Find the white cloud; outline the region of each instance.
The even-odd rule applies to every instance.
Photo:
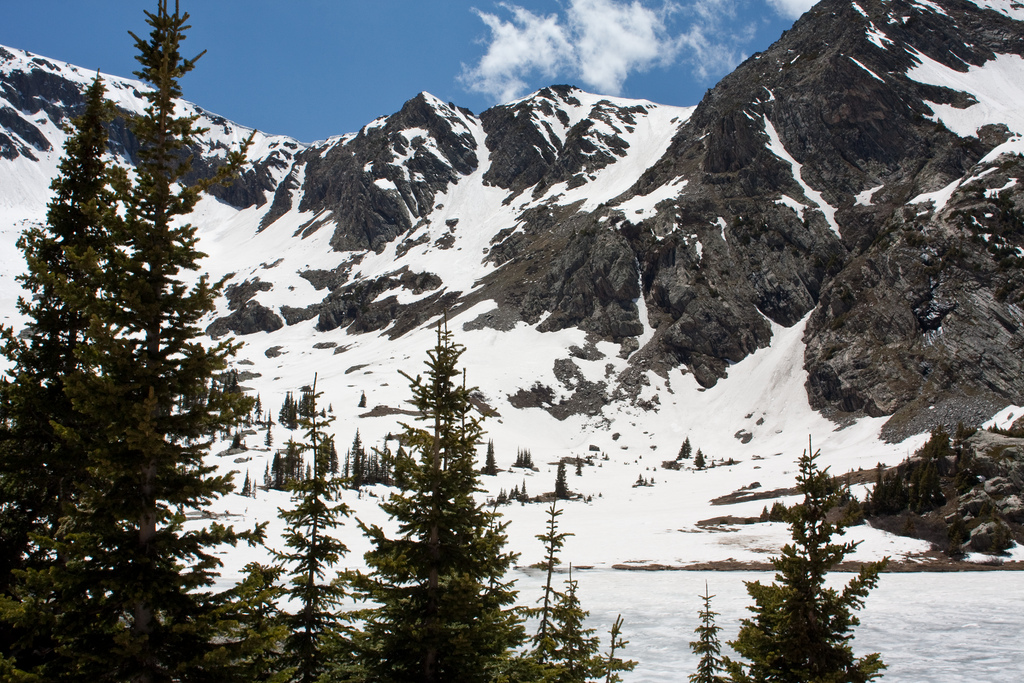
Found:
[[[817,0],[768,0],[769,4],[782,16],[793,19],[798,18],[816,4]]]
[[[739,30],[725,27],[726,22],[735,23],[737,0],[696,0],[685,6],[673,0],[664,0],[655,8],[640,0],[566,0],[564,14],[541,15],[509,3],[498,4],[508,16],[506,20],[493,13],[475,10],[489,29],[486,52],[475,66],[464,65],[460,79],[468,89],[487,94],[499,101],[508,101],[524,93],[531,77],[566,77],[600,93],[619,95],[629,75],[656,67],[684,63],[690,65],[695,76],[703,80],[726,73],[745,57],[740,47],[752,37],[752,24]],[[686,30],[672,32],[669,27],[676,18],[687,24]],[[795,0],[769,0],[773,2],[791,2]]]
[[[560,26],[556,15],[540,16],[522,8],[503,3],[500,5],[512,14],[512,20],[505,22],[495,15],[475,10],[491,31],[491,39],[487,52],[476,67],[469,69],[464,68],[462,79],[471,90],[487,93],[503,101],[513,99],[527,86],[522,79],[528,74],[535,71],[546,77],[552,77],[573,61],[574,51],[564,28]]]
[[[664,10],[660,13],[645,7],[635,0],[629,5],[613,0],[573,0],[568,12],[568,21],[571,33],[574,37],[579,74],[584,83],[610,94],[619,94],[626,77],[634,70],[645,71],[655,64],[667,65],[674,61],[679,50],[679,44],[667,35],[664,20]]]

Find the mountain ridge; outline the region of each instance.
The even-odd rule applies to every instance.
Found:
[[[215,196],[234,209],[239,238],[285,244],[284,234],[309,248],[285,249],[280,261],[267,261],[259,249],[213,269],[229,277],[227,296],[208,332],[252,339],[312,323],[313,334],[381,334],[396,339],[449,311],[453,317],[491,301],[465,328],[504,331],[525,323],[543,334],[578,328],[589,340],[576,353],[566,348],[536,385],[505,387],[520,406],[538,406],[557,416],[598,415],[618,402],[644,402],[641,377],[691,375],[707,389],[728,375],[729,367],[772,343],[774,325],[790,327],[808,319],[804,336],[808,401],[840,424],[864,415],[889,418],[886,437],[897,441],[941,423],[980,422],[1008,403],[1024,403],[1019,220],[1020,124],[973,90],[995,66],[1024,76],[1021,9],[1012,2],[902,2],[822,0],[766,51],[752,56],[689,109],[592,95],[569,86],[552,86],[477,115],[423,92],[356,132],[305,145],[281,136],[264,136],[243,177]],[[35,161],[61,147],[56,125],[74,111],[76,90],[89,80],[75,68],[26,54],[22,73],[10,66],[19,51],[5,50],[3,128],[0,148],[8,161]],[[200,174],[246,129],[195,108],[212,129],[196,152]],[[603,377],[581,380],[581,357],[596,364],[598,342],[611,342],[626,365]],[[119,122],[112,151],[124,164],[132,163],[132,137]],[[110,78],[123,111],[132,112],[131,80]],[[47,129],[19,114],[33,108],[47,117]]]

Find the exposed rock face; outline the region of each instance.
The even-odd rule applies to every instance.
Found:
[[[216,195],[226,203],[258,210],[255,230],[332,250],[315,258],[281,257],[296,285],[278,285],[279,272],[246,263],[230,283],[227,310],[210,328],[211,334],[249,334],[314,320],[319,331],[380,332],[395,338],[441,312],[494,302],[466,326],[506,331],[524,322],[545,333],[578,327],[592,342],[614,342],[630,367],[605,381],[584,380],[573,370],[571,350],[551,369],[559,385],[509,388],[518,404],[541,406],[558,416],[598,414],[608,401],[638,401],[647,373],[689,372],[706,388],[727,375],[730,366],[772,342],[773,327],[805,323],[807,390],[811,405],[838,419],[860,415],[891,416],[885,434],[895,440],[938,424],[977,423],[1008,402],[1024,403],[1024,168],[1017,142],[1024,124],[977,94],[975,71],[996,65],[1024,81],[1024,24],[1013,7],[988,9],[964,0],[930,2],[822,0],[766,51],[750,57],[691,110],[589,95],[569,86],[555,86],[476,115],[424,93],[358,132],[306,146],[284,138],[266,139],[242,178]],[[1,75],[0,157],[37,158],[60,146],[23,112],[45,112],[52,122],[64,121],[80,104],[84,76],[46,62],[0,52],[0,59],[22,59],[24,66]],[[194,151],[197,175],[211,172],[236,126],[202,111],[211,131]],[[123,120],[112,127],[112,149],[129,161],[138,151]],[[295,287],[305,298],[279,296]],[[267,287],[279,286],[272,306]]]
[[[477,165],[476,144],[468,112],[442,103],[424,93],[409,101],[398,114],[365,126],[357,135],[321,143],[298,155],[288,180],[277,189],[271,209],[260,226],[266,228],[292,208],[294,193],[302,190],[298,210],[316,214],[316,218],[301,227],[297,234],[306,237],[331,220],[335,226],[331,244],[338,251],[382,250],[385,245],[410,229],[416,220],[433,208],[435,196],[460,177],[473,171]]]
[[[213,337],[219,337],[231,332],[242,335],[251,334],[258,332],[273,332],[285,326],[280,316],[253,299],[258,292],[272,290],[274,285],[256,278],[238,284],[231,284],[226,287],[225,293],[231,313],[216,320],[207,328],[207,334]]]
[[[95,72],[23,52],[0,47],[0,60],[7,68],[0,72],[0,158],[12,160],[22,157],[36,162],[40,153],[59,150],[64,141],[62,137],[48,138],[40,114],[59,132],[79,114],[85,102],[83,91],[95,76]],[[281,174],[289,168],[294,154],[305,146],[290,138],[256,134],[255,145],[266,148],[258,158],[253,158],[241,179],[227,186],[211,188],[211,193],[234,207],[261,206],[267,202],[267,194],[276,190]],[[208,130],[191,149],[183,150],[182,155],[192,157],[192,172],[185,177],[186,182],[211,175],[223,161],[223,153],[253,132],[189,103],[182,103],[188,111],[198,116],[200,125]],[[103,75],[109,97],[119,103],[118,117],[108,125],[109,152],[131,164],[138,163],[138,144],[131,130],[130,120],[145,107],[140,82]]]

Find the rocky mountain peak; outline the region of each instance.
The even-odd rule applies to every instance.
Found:
[[[533,382],[501,388],[512,410],[538,406],[562,419],[581,414],[597,418],[616,405],[658,410],[648,387],[685,378],[707,389],[729,375],[732,366],[802,325],[808,402],[840,422],[863,415],[889,416],[888,438],[897,439],[941,423],[976,422],[1009,402],[1024,403],[1023,192],[1024,12],[1010,0],[821,0],[770,48],[749,58],[690,109],[595,95],[564,84],[476,114],[423,92],[357,132],[307,146],[282,138],[264,139],[244,177],[217,197],[245,211],[232,221],[231,265],[213,266],[229,276],[230,294],[210,334],[266,335],[284,348],[302,336],[375,333],[398,340],[444,312],[469,315],[464,330],[529,331],[539,340],[576,332],[584,337],[554,354]],[[0,148],[5,159],[40,160],[61,145],[53,123],[69,116],[87,75],[20,56],[19,67],[4,67]],[[198,153],[200,173],[242,129],[204,112],[212,132]],[[132,144],[127,128],[113,137],[130,161]],[[113,96],[129,104],[131,92],[119,88]]]

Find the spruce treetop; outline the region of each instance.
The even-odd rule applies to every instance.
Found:
[[[738,637],[729,645],[750,663],[748,667],[726,658],[726,664],[733,680],[741,682],[783,681],[793,683],[843,681],[861,683],[877,678],[885,667],[877,653],[858,658],[853,655],[851,644],[853,628],[860,622],[853,612],[862,607],[867,594],[875,585],[887,559],[861,566],[859,574],[841,590],[825,587],[825,578],[858,544],[854,542],[834,543],[833,537],[844,533],[847,520],[828,521],[828,513],[840,501],[840,490],[825,469],[819,471],[816,461],[820,454],[808,448],[800,458],[797,485],[805,500],[786,511],[793,541],[771,560],[776,570],[775,583],[747,582],[748,592],[754,600],[753,617],[743,620]]]

